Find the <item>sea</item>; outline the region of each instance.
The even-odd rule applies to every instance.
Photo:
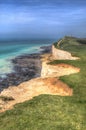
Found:
[[[50,45],[55,41],[52,39],[47,39],[49,40],[41,39],[33,40],[29,39],[31,40],[21,40],[15,41],[17,40],[5,41],[7,40],[3,41],[0,41],[0,77],[5,77],[6,75],[7,74],[12,72],[13,70],[13,65],[11,61],[11,59],[12,59],[18,56],[27,54],[38,53],[40,52],[40,47],[42,46],[46,46]]]

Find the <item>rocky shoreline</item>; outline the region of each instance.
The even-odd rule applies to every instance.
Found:
[[[10,86],[16,86],[25,81],[27,81],[33,78],[40,77],[41,71],[41,59],[40,61],[41,57],[41,54],[48,53],[52,52],[51,51],[51,46],[42,46],[44,47],[40,47],[40,51],[41,50],[39,53],[29,54],[23,55],[16,57],[13,59],[11,61],[13,65],[13,70],[15,70],[11,73],[7,74],[5,78],[1,78],[0,76],[0,92],[4,90],[2,89],[8,88]]]

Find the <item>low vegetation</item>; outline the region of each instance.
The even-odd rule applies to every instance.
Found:
[[[41,95],[37,97],[35,97],[31,100],[17,105],[12,109],[0,114],[0,130],[86,130],[86,44],[82,44],[75,38],[66,37],[66,41],[61,44],[61,48],[65,50],[70,51],[72,54],[80,57],[80,60],[73,61],[71,60],[72,61],[65,60],[67,61],[61,60],[57,61],[57,60],[52,62],[51,64],[63,63],[67,63],[78,67],[82,70],[79,73],[70,75],[71,76],[64,76],[60,78],[60,79],[66,83],[72,88],[73,88],[73,96],[69,97],[54,96],[48,95]]]

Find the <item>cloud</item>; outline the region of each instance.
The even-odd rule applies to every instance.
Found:
[[[66,6],[67,5],[80,6],[84,6],[86,3],[86,1],[84,0],[71,0],[73,1],[69,0],[0,0],[0,4],[12,4],[20,6],[19,5],[33,6],[37,6],[38,4],[38,6],[45,5],[54,5],[58,6],[61,5]]]
[[[86,22],[86,18],[85,15],[86,9],[81,7],[71,7],[71,9],[68,5],[67,8],[54,5],[49,6],[48,2],[47,0],[47,5],[41,4],[41,6],[36,5],[35,7],[33,6],[28,6],[28,3],[27,6],[23,5],[22,6],[8,5],[0,5],[0,35],[3,31],[4,34],[20,34],[18,35],[22,34],[22,37],[24,34],[30,36],[32,35],[33,37],[33,34],[37,36],[43,35],[44,36],[49,36],[49,35],[53,37],[59,35],[71,32],[75,32],[74,31],[78,33],[77,29],[78,30],[81,30],[81,34],[82,33],[82,29],[84,25],[83,23]],[[79,28],[81,29],[78,29]]]
[[[31,16],[29,15],[31,14],[27,14],[22,12],[23,13],[16,13],[18,14],[12,13],[7,14],[9,13],[6,14],[1,14],[0,17],[1,21],[0,19],[0,24],[17,24],[28,23],[28,24],[35,20],[35,18]]]
[[[35,17],[31,15],[33,14],[28,10],[24,8],[26,7],[21,8],[17,8],[14,6],[9,6],[11,5],[7,6],[6,5],[4,6],[0,6],[0,24],[19,24],[28,23],[28,24],[33,21],[34,21]]]
[[[62,25],[77,21],[79,20],[86,19],[84,16],[84,11],[85,13],[86,9],[76,9],[78,8],[71,10],[73,9],[67,9],[51,8],[47,8],[49,9],[43,8],[38,8],[34,9],[22,7],[23,8],[12,8],[7,11],[5,10],[2,11],[0,8],[0,24],[35,24],[36,26],[37,22],[39,23],[37,24],[41,23],[39,24],[43,23],[41,24],[55,25],[53,26],[58,25]],[[35,23],[36,21],[36,24]]]

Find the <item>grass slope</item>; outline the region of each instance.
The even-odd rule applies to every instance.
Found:
[[[85,44],[81,44],[78,42],[75,46],[74,42],[72,45],[73,40],[76,40],[77,42],[77,39],[67,37],[69,38],[68,42],[66,37],[66,45],[62,44],[61,47],[62,48],[71,52],[73,52],[71,53],[78,56],[82,59],[75,61],[66,61],[62,60],[58,61],[53,61],[52,64],[59,63],[66,63],[71,64],[80,68],[81,69],[80,73],[69,75],[71,76],[64,76],[60,78],[60,79],[68,84],[74,91],[74,95],[71,97],[52,96],[50,95],[41,95],[37,97],[34,97],[32,100],[16,105],[14,109],[10,110],[0,114],[0,130],[86,130],[86,46]],[[70,46],[68,45],[69,40],[70,42]]]

